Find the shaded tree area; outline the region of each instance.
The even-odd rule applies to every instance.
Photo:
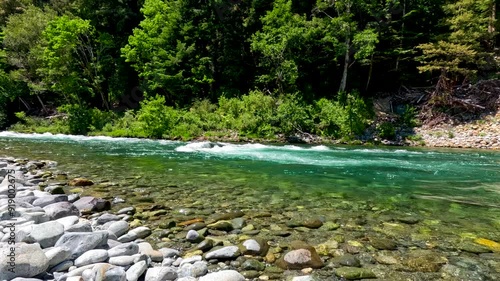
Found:
[[[319,99],[326,99],[345,108],[351,93],[357,92],[365,100],[386,92],[395,92],[401,87],[438,85],[435,95],[442,97],[456,84],[494,78],[498,76],[498,11],[494,0],[320,0],[316,2],[297,0],[124,0],[57,0],[43,1],[21,0],[0,0],[1,51],[0,56],[0,98],[3,116],[11,116],[18,111],[48,115],[58,106],[76,105],[84,109],[115,110],[132,105],[123,103],[124,98],[140,93],[150,98],[159,97],[167,105],[180,110],[188,109],[201,100],[220,105],[223,98],[243,98],[254,90],[278,100],[288,101],[288,96],[307,106],[318,107]]]

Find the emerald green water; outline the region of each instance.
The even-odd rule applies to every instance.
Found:
[[[149,197],[157,203],[167,204],[174,209],[191,208],[202,213],[227,209],[241,209],[255,212],[263,210],[280,214],[276,218],[286,217],[285,212],[298,212],[298,216],[307,215],[320,216],[324,219],[345,222],[357,217],[373,218],[371,229],[376,229],[385,216],[418,216],[426,228],[419,233],[436,232],[449,235],[450,239],[460,238],[466,233],[472,233],[476,237],[500,240],[500,153],[491,151],[463,150],[444,150],[408,148],[383,148],[236,144],[192,143],[130,139],[113,139],[101,137],[77,137],[42,135],[24,135],[4,132],[0,134],[0,155],[53,160],[59,163],[58,170],[100,181],[112,182],[111,187],[103,189],[107,194],[125,199],[129,205],[134,203],[134,198]]]

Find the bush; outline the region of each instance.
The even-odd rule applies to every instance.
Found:
[[[172,128],[176,120],[176,113],[174,109],[165,105],[165,97],[157,95],[155,98],[151,97],[141,102],[141,107],[137,114],[137,120],[142,123],[142,127],[144,132],[147,137],[157,138],[161,138],[170,128]]]
[[[404,109],[401,115],[401,120],[403,125],[410,127],[414,127],[419,125],[419,122],[417,117],[418,113],[418,111],[415,107],[407,105],[405,105]]]
[[[379,137],[383,138],[384,139],[392,140],[394,139],[396,135],[396,131],[394,126],[392,123],[388,122],[384,122],[384,123],[379,124],[377,129],[379,132]]]
[[[278,99],[277,116],[280,132],[289,135],[293,134],[297,132],[310,132],[313,126],[313,122],[311,118],[311,107],[307,105],[299,98],[297,94],[291,95],[283,95]]]
[[[321,135],[328,136],[332,136],[338,138],[343,138],[352,139],[355,135],[359,135],[363,133],[370,121],[372,116],[372,112],[363,99],[355,93],[353,94],[339,95],[340,101],[333,101],[323,98],[316,103],[316,109],[315,118],[317,121],[316,132]]]
[[[85,106],[77,104],[71,104],[69,105],[64,105],[59,107],[58,110],[63,113],[66,113],[68,116],[67,120],[69,128],[69,134],[85,135],[89,130],[92,123],[92,117],[91,110]]]

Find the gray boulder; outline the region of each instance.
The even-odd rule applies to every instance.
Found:
[[[49,266],[49,261],[42,250],[39,244],[33,244],[17,243],[14,247],[6,243],[0,243],[0,280],[11,280],[17,277],[31,278],[46,271]],[[12,251],[13,247],[16,250]]]
[[[199,281],[244,281],[245,277],[236,271],[234,270],[222,270],[222,271],[210,273],[200,278],[199,277]]]
[[[32,225],[24,228],[19,231],[17,239],[21,242],[35,243],[35,242],[39,243],[42,248],[46,248],[54,246],[57,241],[64,233],[64,226],[56,221],[51,221],[43,223]]]
[[[176,280],[178,276],[178,275],[175,269],[171,267],[157,267],[153,268],[149,268],[146,273],[145,277],[145,281],[157,281],[172,280]]]
[[[108,232],[104,231],[98,231],[94,232],[82,232],[66,233],[56,242],[55,247],[61,247],[69,249],[71,252],[71,259],[75,259],[80,256],[84,253],[90,250],[107,245]]]
[[[208,252],[205,256],[206,260],[213,259],[230,259],[238,257],[240,255],[240,251],[238,247],[236,246],[228,246]]]
[[[43,208],[48,216],[53,220],[68,216],[80,216],[80,212],[72,203],[66,202],[57,202],[59,203],[54,203],[46,206]]]
[[[80,256],[74,261],[74,265],[78,267],[84,266],[85,265],[97,263],[106,261],[108,258],[108,251],[103,249],[93,249],[95,250],[90,250],[86,252]]]

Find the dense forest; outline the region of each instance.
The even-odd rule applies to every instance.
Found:
[[[191,139],[201,136],[230,136],[272,138],[304,133],[336,138],[351,138],[361,135],[373,119],[371,100],[381,95],[396,92],[402,87],[436,86],[432,102],[447,105],[445,101],[456,85],[497,78],[499,62],[497,44],[499,39],[496,2],[492,0],[332,0],[323,1],[277,0],[45,0],[0,0],[0,128],[16,123],[17,129],[79,134]],[[415,108],[407,106],[400,113],[402,122],[409,126],[414,125]],[[393,129],[383,125],[380,130],[390,136]]]

